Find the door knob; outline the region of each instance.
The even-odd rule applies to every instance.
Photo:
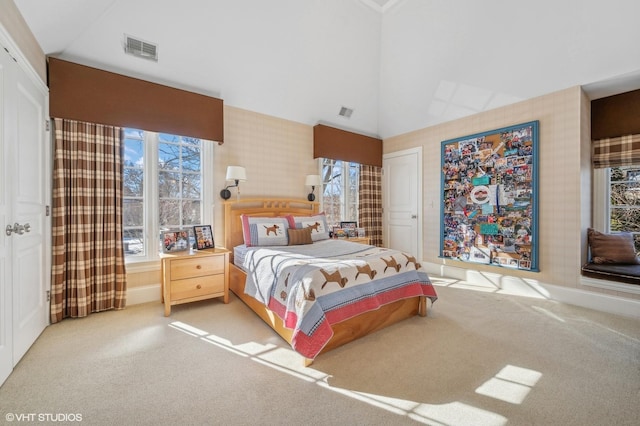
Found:
[[[24,224],[26,225],[21,225],[17,223],[14,223],[13,228],[11,225],[7,225],[5,229],[5,232],[7,236],[11,236],[13,232],[19,235],[23,235],[26,232],[30,232],[30,228],[31,228],[29,223]]]
[[[417,215],[413,214],[415,215],[411,215],[411,219],[417,219]]]

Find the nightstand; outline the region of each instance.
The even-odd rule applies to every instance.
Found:
[[[172,254],[161,254],[161,293],[165,308],[165,316],[169,316],[171,312],[171,306],[175,305],[213,298],[222,297],[225,304],[229,302],[229,257],[230,251],[224,248],[217,248],[197,251],[190,255],[188,251]]]
[[[368,237],[351,237],[345,240],[347,240],[348,241],[363,244],[370,245],[370,238]]]

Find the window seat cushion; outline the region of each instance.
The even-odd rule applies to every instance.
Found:
[[[640,264],[606,264],[586,263],[582,268],[582,275],[587,277],[627,283],[640,285]]]

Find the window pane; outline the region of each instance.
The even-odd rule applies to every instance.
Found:
[[[180,198],[180,181],[181,175],[180,173],[166,172],[160,171],[158,175],[158,182],[159,198]]]
[[[182,214],[183,220],[182,225],[196,225],[202,223],[200,214],[201,210],[201,203],[198,199],[198,201],[183,201],[183,207]]]
[[[164,143],[160,143],[158,146],[159,161],[158,165],[160,170],[180,170],[180,147],[179,145]]]
[[[140,257],[145,255],[144,248],[143,229],[139,228],[133,228],[129,229],[124,229],[124,236],[123,241],[124,251],[126,256],[136,256]]]
[[[144,151],[143,142],[140,135],[136,133],[125,132],[125,138],[124,142],[125,146],[124,155],[124,162],[125,166],[130,167],[135,167],[142,168],[144,164]]]
[[[180,227],[181,223],[180,217],[181,215],[181,203],[179,200],[175,200],[161,199],[159,202],[159,223],[161,228],[166,229],[176,228]]]
[[[358,210],[359,170],[359,164],[346,162],[339,160],[323,159],[322,168],[323,189],[322,193],[323,209],[327,217],[328,224],[331,226],[338,226],[340,221],[357,221],[358,217]]]
[[[182,170],[187,171],[200,172],[201,168],[201,157],[200,146],[182,145]]]
[[[640,166],[629,166],[625,167],[615,167],[609,169],[610,183],[610,188],[609,211],[610,216],[609,229],[612,232],[630,232],[634,233],[636,250],[640,252]]]
[[[182,192],[182,197],[188,199],[201,199],[201,174],[196,174],[186,173],[183,175]]]
[[[124,167],[123,174],[123,183],[124,197],[142,197],[144,188],[144,174],[143,170],[138,168],[134,168]]]
[[[125,138],[124,179],[124,218],[126,246],[125,250],[127,256],[145,257],[145,248],[152,247],[152,251],[146,255],[153,257],[159,239],[151,236],[159,229],[179,228],[201,223],[203,206],[202,179],[202,144],[199,138],[187,137],[165,133],[146,132],[134,129],[124,129]],[[157,164],[157,175],[145,180],[145,173],[155,172]],[[145,199],[151,194],[157,194],[157,199]],[[145,154],[151,154],[152,158],[145,159]],[[144,236],[151,238],[150,242],[145,240]]]
[[[164,142],[171,142],[176,143],[180,141],[180,137],[176,135],[169,134],[163,133],[158,133],[159,141]]]
[[[144,224],[144,205],[142,199],[124,198],[123,201],[123,225],[126,227],[134,226],[138,227],[142,227]]]

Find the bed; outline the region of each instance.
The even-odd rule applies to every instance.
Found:
[[[435,290],[418,262],[409,254],[362,244],[314,237],[313,243],[290,246],[274,240],[277,244],[249,242],[245,245],[245,236],[249,231],[249,224],[270,237],[276,237],[276,230],[270,222],[279,223],[285,217],[290,228],[306,229],[316,222],[305,225],[292,221],[318,217],[318,203],[305,200],[265,198],[224,202],[225,244],[231,251],[229,289],[305,358],[305,364],[309,365],[316,356],[395,323],[414,316],[427,316],[428,298],[433,303],[437,298]],[[372,296],[373,286],[383,285],[382,296]],[[350,292],[358,301],[341,301]],[[328,256],[317,257],[318,250]],[[329,300],[333,307],[325,312]]]

